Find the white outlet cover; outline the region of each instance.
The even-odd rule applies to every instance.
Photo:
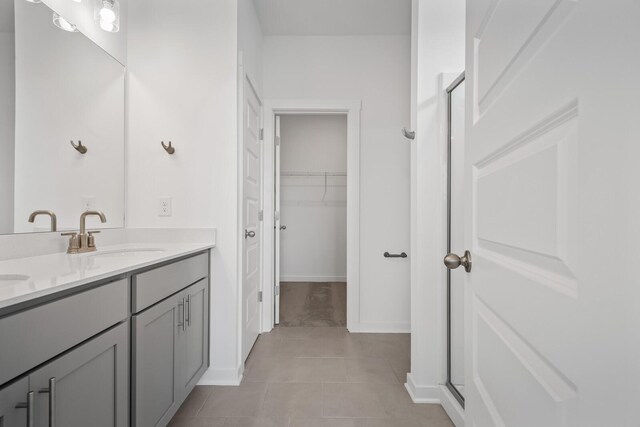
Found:
[[[169,197],[163,197],[158,199],[158,215],[162,217],[168,217],[172,215],[172,199]]]

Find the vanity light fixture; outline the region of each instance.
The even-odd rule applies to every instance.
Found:
[[[53,15],[53,23],[59,28],[65,31],[72,32],[76,32],[78,31],[75,25],[69,22],[61,16],[58,14],[54,12]]]
[[[95,20],[104,31],[111,32],[119,32],[120,14],[120,5],[119,0],[96,0],[94,15]]]
[[[27,2],[32,3],[39,4],[37,3],[42,3],[42,1],[40,0],[26,0]]]

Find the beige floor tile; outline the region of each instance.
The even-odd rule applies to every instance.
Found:
[[[243,384],[247,382],[267,382],[272,380],[277,371],[281,370],[284,362],[281,357],[264,357],[262,358],[255,358],[248,361],[247,362],[243,376]]]
[[[289,427],[357,427],[357,419],[335,418],[295,418],[291,420]]]
[[[399,418],[393,419],[357,419],[356,427],[422,427],[419,421],[411,418],[407,419]]]
[[[347,371],[345,359],[335,358],[290,358],[286,359],[281,359],[284,365],[277,369],[271,378],[271,382],[295,382],[304,383],[337,382],[345,382],[347,379]]]
[[[210,386],[196,386],[176,413],[175,417],[195,417],[200,410],[211,393],[214,387]]]
[[[347,382],[366,383],[387,383],[396,384],[398,383],[398,379],[389,362],[385,359],[360,358],[358,359],[345,359],[345,361],[347,372]]]
[[[261,413],[261,416],[274,417],[322,417],[322,385],[319,383],[270,383],[266,395]]]
[[[419,426],[422,427],[455,427],[455,426],[451,420],[447,418],[448,419],[430,419],[432,420],[427,419],[419,420]]]
[[[215,386],[198,414],[199,417],[236,417],[245,416],[250,417],[258,414],[262,406],[267,390],[267,383],[244,383],[239,386]]]
[[[331,384],[323,384],[323,398],[324,406],[323,413],[325,417],[383,418],[407,418],[411,402],[403,386],[399,384],[357,384],[349,383],[345,384],[333,383]]]
[[[168,427],[225,427],[225,418],[193,417],[176,417],[169,423]]]
[[[348,336],[340,336],[331,338],[320,338],[300,340],[296,340],[288,345],[284,344],[281,354],[286,354],[298,357],[343,357],[352,358],[363,357],[362,344],[356,340]]]
[[[227,418],[224,427],[289,427],[289,420],[287,417],[278,419],[270,418],[248,417],[238,417],[234,418]]]

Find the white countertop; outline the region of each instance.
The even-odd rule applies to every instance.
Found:
[[[211,243],[127,243],[108,246],[100,246],[96,252],[72,255],[64,253],[59,253],[4,260],[0,261],[0,311],[7,307],[97,281],[212,248],[216,244]],[[27,280],[11,280],[11,276],[28,276]],[[148,250],[137,252],[130,252],[135,249]]]

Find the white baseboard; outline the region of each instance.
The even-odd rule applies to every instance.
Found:
[[[410,333],[411,331],[410,322],[362,322],[358,323],[348,323],[347,327],[350,332],[355,333]]]
[[[346,283],[346,276],[290,276],[280,275],[280,282],[325,282],[337,282]]]
[[[440,386],[441,396],[441,404],[452,421],[456,427],[464,427],[465,423],[464,422],[464,410],[446,386],[442,385]]]
[[[210,367],[203,375],[197,385],[216,385],[237,386],[241,383],[243,375],[241,367],[229,368],[220,368]]]
[[[412,377],[410,373],[407,376],[407,382],[405,383],[405,387],[414,403],[441,403],[441,393],[440,386],[423,386],[415,384]]]

